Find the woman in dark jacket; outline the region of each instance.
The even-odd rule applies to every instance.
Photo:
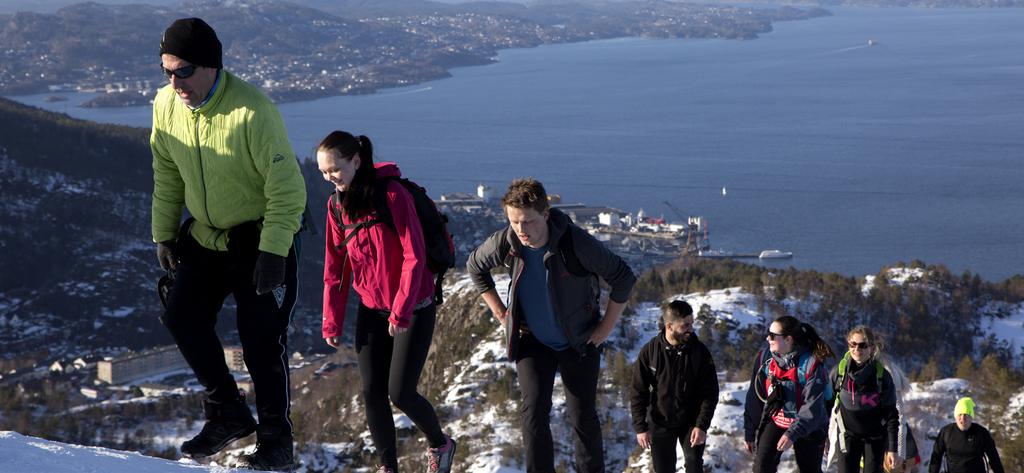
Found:
[[[686,472],[704,472],[702,459],[707,433],[717,404],[719,389],[716,367],[709,351],[693,332],[693,309],[684,301],[673,301],[662,308],[663,327],[661,331],[641,349],[634,364],[630,397],[633,422],[639,446],[644,449],[650,448],[655,473],[676,472],[676,442],[683,448]]]
[[[758,408],[762,408],[752,442],[747,441],[747,450],[755,454],[753,473],[776,473],[782,452],[794,448],[799,473],[820,473],[825,444],[825,429],[828,419],[828,413],[825,405],[827,376],[824,360],[835,355],[827,343],[822,340],[811,326],[790,316],[782,316],[773,321],[767,335],[770,353],[763,365],[756,366],[747,398],[755,397],[760,402],[748,402],[745,418],[749,422]]]
[[[896,466],[900,420],[897,408],[897,394],[891,373],[886,369],[881,356],[882,342],[870,328],[859,325],[847,334],[848,350],[839,363],[832,371],[830,378],[838,406],[838,414],[831,419],[835,426],[834,433],[839,473],[882,473],[883,465],[891,470]]]

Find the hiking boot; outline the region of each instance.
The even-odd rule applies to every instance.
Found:
[[[428,448],[428,473],[450,473],[456,449],[456,442],[450,437],[446,436],[448,440],[444,446],[437,448]]]
[[[234,402],[220,403],[207,400],[203,403],[207,421],[198,435],[182,444],[180,448],[182,454],[194,459],[206,457],[215,454],[223,449],[232,442],[252,434],[256,429],[256,423],[244,399],[243,397]]]
[[[281,429],[266,426],[262,424],[258,427],[256,448],[255,453],[243,456],[242,467],[253,470],[262,471],[291,471],[298,466],[294,463],[293,446],[293,436],[281,433]]]

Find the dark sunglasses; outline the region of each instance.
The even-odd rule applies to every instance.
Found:
[[[786,335],[769,331],[767,333],[767,338],[774,341],[777,337],[785,337]]]
[[[865,342],[855,343],[857,342],[848,342],[848,346],[851,350],[852,349],[856,348],[861,350],[865,350],[872,347],[873,345],[869,343]]]
[[[182,79],[186,79],[190,77],[196,72],[197,66],[193,65],[184,66],[173,70],[169,70],[161,65],[161,69],[164,75],[169,79],[173,76]]]

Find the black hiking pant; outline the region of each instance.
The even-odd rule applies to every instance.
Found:
[[[407,331],[391,336],[388,332],[388,314],[369,308],[360,303],[357,314],[355,344],[358,365],[362,381],[362,395],[365,406],[368,426],[375,446],[383,464],[397,470],[396,430],[391,403],[403,411],[425,435],[431,447],[442,447],[447,442],[433,406],[416,389],[431,344],[436,318],[436,306],[432,304],[414,311],[411,325]]]
[[[882,473],[886,445],[886,440],[883,431],[876,438],[862,437],[847,431],[844,435],[847,449],[846,453],[839,451],[838,473]],[[863,470],[860,461],[863,456]]]
[[[165,311],[161,319],[212,402],[234,402],[239,398],[238,388],[227,366],[223,347],[215,329],[218,313],[228,295],[233,295],[237,305],[236,322],[246,367],[253,381],[256,407],[261,428],[291,436],[289,377],[287,353],[287,331],[296,299],[297,261],[293,246],[286,259],[286,275],[283,290],[257,296],[253,279],[259,234],[255,224],[244,224],[244,228],[232,231],[230,249],[225,252],[205,249],[184,230],[178,240],[177,256],[179,260]]]
[[[769,421],[758,438],[758,443],[755,455],[753,469],[753,473],[776,473],[782,453],[777,450],[777,444],[786,430],[781,428]],[[824,431],[819,430],[793,442],[793,448],[799,473],[821,473],[826,439],[826,435]]]
[[[575,471],[582,473],[604,473],[604,461],[602,433],[596,409],[596,396],[600,365],[600,351],[590,345],[587,353],[582,355],[573,349],[555,351],[537,340],[529,333],[521,338],[516,360],[518,381],[521,391],[522,434],[526,452],[526,465],[528,473],[554,473],[554,455],[550,419],[554,379],[556,371],[561,374],[566,397],[566,412],[575,434]]]
[[[689,473],[703,473],[703,455],[706,444],[691,447],[690,442],[691,433],[695,425],[684,428],[665,428],[652,423],[651,436],[651,454],[654,473],[675,473],[677,463],[676,446],[677,442],[682,448],[684,457],[685,471]]]

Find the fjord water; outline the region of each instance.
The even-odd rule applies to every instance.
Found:
[[[832,17],[776,24],[773,32],[751,41],[626,39],[502,51],[496,65],[455,69],[451,78],[366,96],[329,98],[280,106],[298,154],[309,156],[318,139],[334,128],[370,135],[380,159],[398,161],[405,173],[427,186],[432,195],[456,191],[473,192],[479,181],[491,185],[499,196],[511,177],[535,176],[566,201],[609,206],[679,219],[662,201],[668,201],[688,214],[708,217],[713,246],[741,252],[775,248],[796,253],[791,261],[772,263],[859,275],[877,272],[882,265],[918,259],[998,280],[1024,270],[1024,9],[840,9]],[[149,126],[149,107],[97,111],[73,106],[88,96],[72,93],[70,103],[43,103],[44,94],[16,99],[91,120]]]

